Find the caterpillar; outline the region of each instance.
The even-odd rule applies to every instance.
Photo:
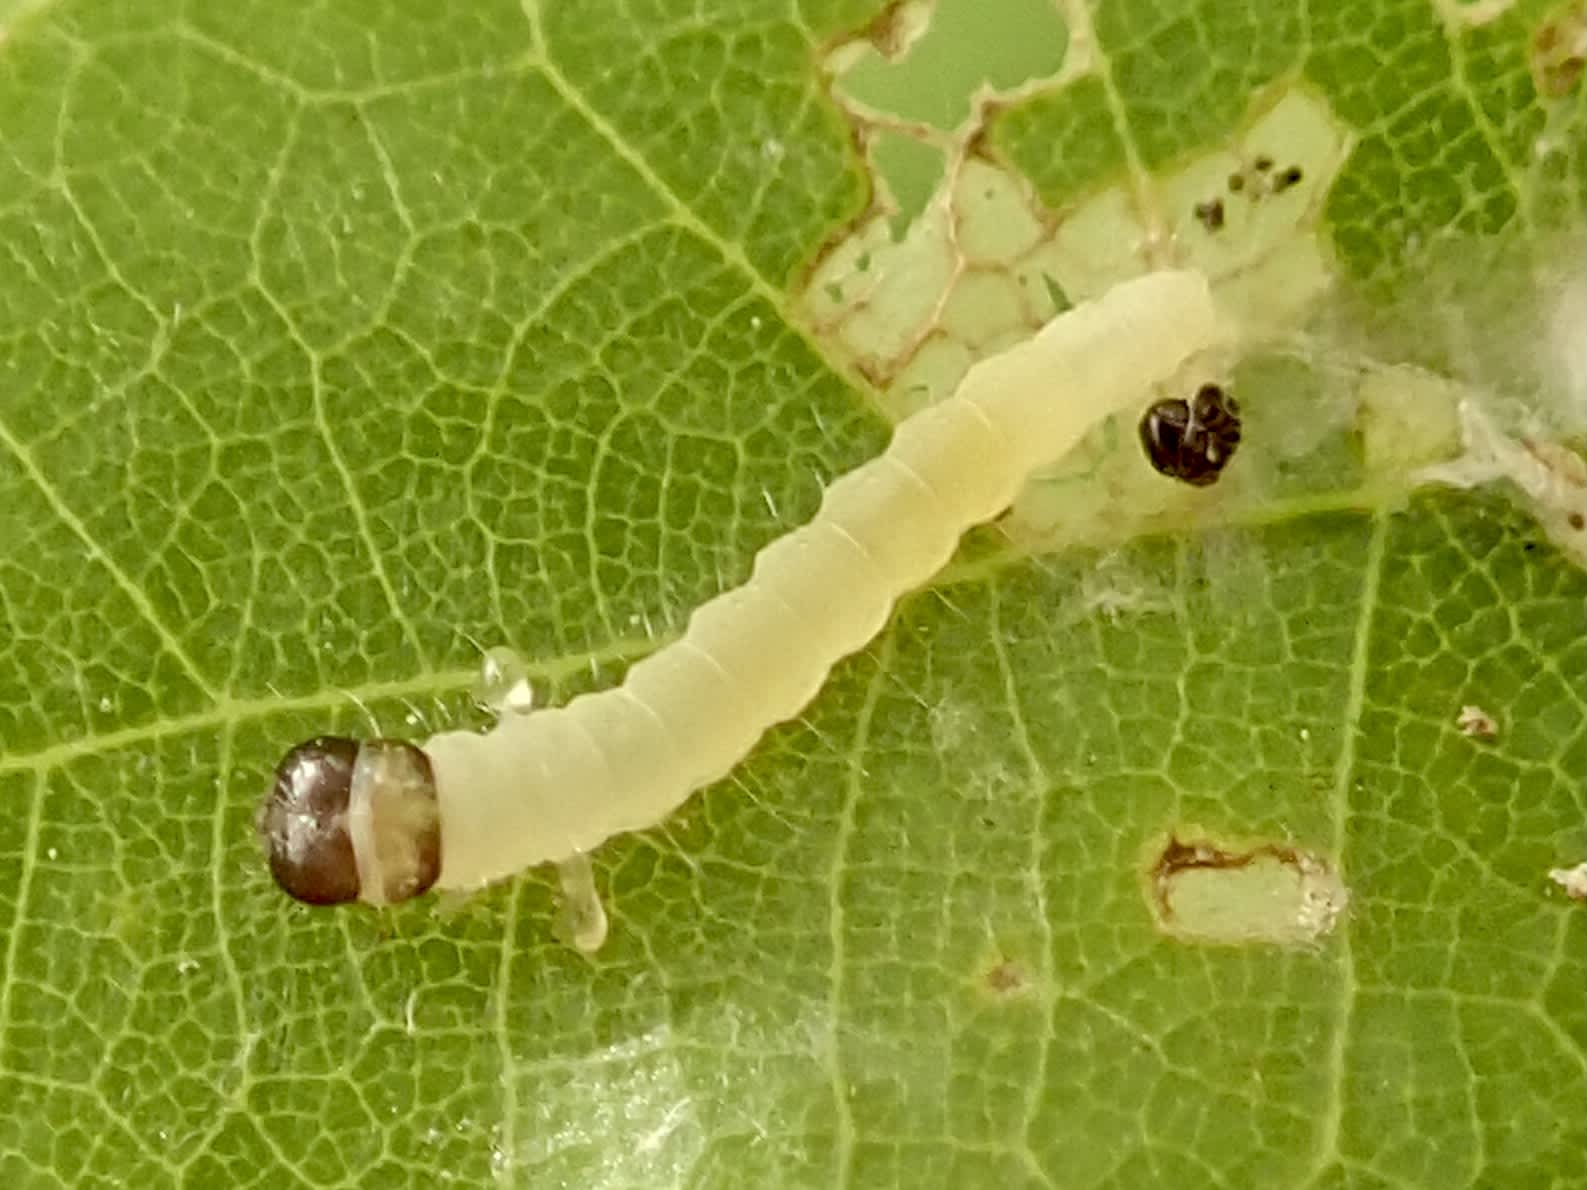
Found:
[[[746,583],[710,599],[694,612],[682,637],[634,664],[617,687],[577,696],[562,707],[503,715],[489,732],[445,731],[422,743],[318,737],[292,748],[279,765],[256,822],[273,876],[284,892],[303,902],[390,904],[436,889],[473,890],[545,861],[561,865],[565,883],[588,884],[587,854],[611,836],[655,826],[699,789],[727,776],[769,728],[794,717],[815,697],[835,663],[861,649],[883,629],[898,598],[925,583],[950,560],[964,531],[1005,511],[1033,470],[1056,461],[1094,425],[1140,399],[1226,336],[1203,275],[1175,269],[1138,277],[1060,315],[1029,340],[972,366],[954,395],[900,423],[884,453],[828,485],[814,519],[761,549]]]

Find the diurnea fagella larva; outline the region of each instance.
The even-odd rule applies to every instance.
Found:
[[[578,696],[562,707],[504,715],[489,732],[446,731],[417,747],[387,740],[362,743],[323,737],[293,749],[281,763],[259,825],[277,882],[297,899],[317,903],[359,899],[379,905],[438,889],[474,889],[538,863],[578,858],[614,835],[656,825],[700,788],[727,776],[769,728],[796,716],[815,696],[835,663],[863,648],[885,625],[898,598],[925,583],[950,560],[964,531],[1005,511],[1033,470],[1058,460],[1095,424],[1142,399],[1224,335],[1204,276],[1194,271],[1163,271],[1132,280],[1057,317],[1031,339],[973,366],[953,396],[901,422],[884,453],[829,485],[815,518],[760,550],[748,581],[697,608],[683,637],[638,662],[615,688]]]

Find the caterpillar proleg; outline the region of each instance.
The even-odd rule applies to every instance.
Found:
[[[884,453],[829,485],[814,519],[761,549],[748,580],[697,608],[682,638],[634,664],[620,686],[578,696],[562,707],[503,715],[489,732],[443,731],[422,744],[321,738],[296,747],[282,760],[259,822],[276,879],[293,896],[316,904],[358,898],[378,905],[437,889],[473,889],[549,860],[588,880],[580,858],[614,835],[656,825],[700,788],[727,776],[768,729],[795,716],[814,698],[835,663],[864,647],[885,625],[898,598],[924,583],[949,561],[964,531],[1006,510],[1032,471],[1062,457],[1095,423],[1139,403],[1197,354],[1220,343],[1224,334],[1205,279],[1197,272],[1166,270],[1121,284],[1099,299],[1062,313],[1031,339],[972,367],[953,396],[901,423]]]

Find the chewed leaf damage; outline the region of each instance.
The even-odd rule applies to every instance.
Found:
[[[1297,948],[1312,945],[1334,929],[1349,902],[1349,892],[1333,865],[1318,854],[1282,844],[1264,843],[1243,847],[1228,847],[1204,835],[1174,835],[1158,848],[1146,872],[1147,899],[1161,931],[1184,942],[1219,945],[1272,945]]]

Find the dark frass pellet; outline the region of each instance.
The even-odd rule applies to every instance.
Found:
[[[1222,200],[1217,197],[1208,201],[1197,203],[1193,209],[1194,216],[1208,232],[1214,232],[1223,228],[1225,221],[1225,208]]]
[[[1139,425],[1139,433],[1143,448],[1152,466],[1162,474],[1194,486],[1207,486],[1215,482],[1232,457],[1241,439],[1241,423],[1238,403],[1216,384],[1203,384],[1189,403],[1177,398],[1158,401],[1145,412]]]

